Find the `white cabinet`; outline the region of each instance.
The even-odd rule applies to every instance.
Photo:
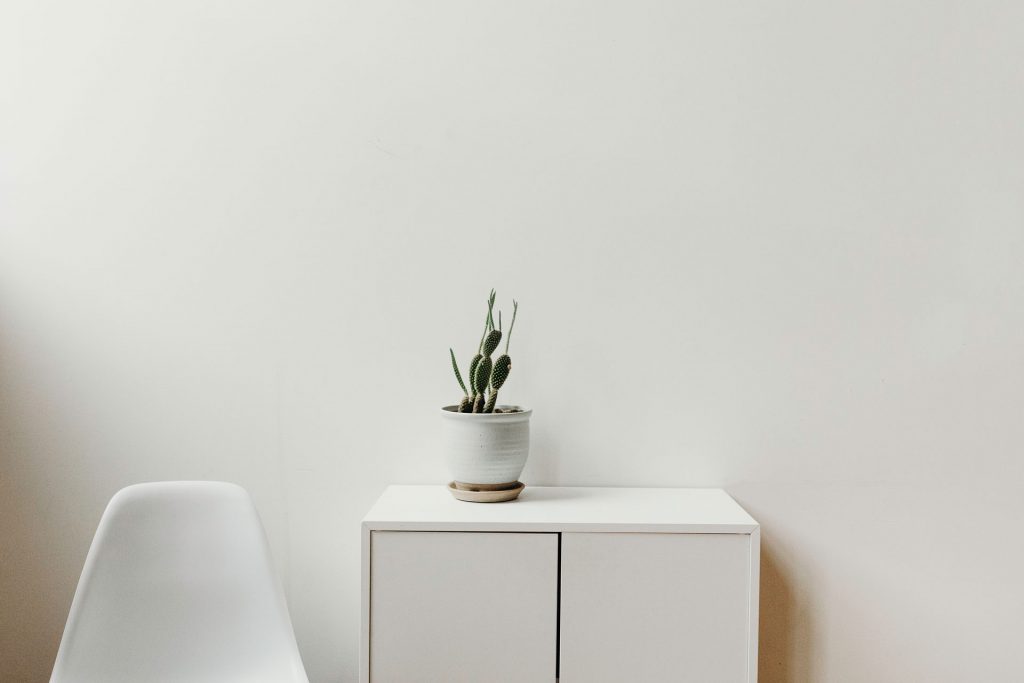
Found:
[[[677,681],[685,683],[751,683],[756,682],[759,526],[721,489],[631,489],[530,487],[513,503],[486,505],[454,501],[443,486],[389,486],[363,522],[363,576],[361,676],[363,683],[553,682],[590,683],[633,681]]]

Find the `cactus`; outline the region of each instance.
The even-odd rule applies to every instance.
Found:
[[[468,393],[460,372],[455,356],[454,352],[450,347],[450,354],[452,366],[456,377],[459,384],[463,391],[464,395],[468,395]]]
[[[469,365],[468,379],[470,383],[469,392],[467,392],[457,368],[454,358],[454,354],[452,351],[452,361],[455,368],[457,378],[464,391],[465,396],[459,407],[459,412],[479,412],[479,409],[473,409],[477,406],[478,390],[475,383],[476,371],[483,356],[482,352],[490,330],[493,326],[492,312],[496,294],[492,288],[488,301],[488,311],[485,321],[484,330],[478,345],[478,352],[472,359]]]
[[[489,382],[493,365],[491,357],[485,356],[481,360],[477,367],[474,377],[474,384],[476,391],[480,394],[484,393],[487,389]]]
[[[484,356],[478,365],[474,377],[474,387],[478,393],[473,412],[484,412],[484,397],[489,383],[493,362],[489,356]]]
[[[482,347],[482,355],[489,358],[500,343],[502,335],[501,329],[493,329],[486,337]]]
[[[476,370],[483,356],[479,353],[473,357],[469,367],[470,388],[472,390],[468,397],[470,399],[468,406],[464,404],[460,406],[460,412],[473,412],[473,406],[475,403],[478,393],[474,381]]]
[[[493,413],[495,409],[498,393],[498,391],[504,383],[510,373],[511,365],[511,358],[507,355],[502,355],[495,360],[491,374],[490,383],[490,390],[487,401],[483,410],[484,413]]]
[[[464,395],[459,404],[459,412],[486,413],[494,413],[496,406],[498,392],[507,380],[511,370],[511,360],[508,354],[511,335],[515,323],[518,306],[517,302],[513,301],[513,316],[507,336],[502,332],[502,313],[498,311],[498,324],[495,328],[493,312],[496,294],[493,288],[487,300],[488,309],[483,332],[478,345],[478,352],[470,361],[467,378],[470,386],[464,382],[455,357],[454,351],[450,349],[452,367]],[[497,349],[504,337],[506,342],[505,353],[492,361],[492,355]]]
[[[511,358],[507,353],[517,313],[518,303],[513,300],[513,317],[506,342],[506,353],[500,356],[494,363],[490,379],[490,394],[484,408],[484,413],[493,413],[495,408],[499,389],[503,386],[509,375],[511,370]]]
[[[472,408],[472,400],[470,397],[460,372],[455,356],[454,352],[450,347],[450,354],[452,366],[454,372],[457,380],[464,394],[459,406],[459,412],[469,412]]]
[[[509,375],[511,368],[511,358],[507,355],[502,355],[496,359],[494,363],[490,381],[492,391],[495,393],[500,389]]]

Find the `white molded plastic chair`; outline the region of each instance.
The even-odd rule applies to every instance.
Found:
[[[308,683],[294,637],[284,595],[274,572],[266,537],[249,493],[234,484],[215,482],[164,482],[129,486],[113,496],[99,524],[76,591],[50,683]]]

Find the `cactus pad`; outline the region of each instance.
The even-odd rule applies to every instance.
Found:
[[[485,356],[481,360],[477,366],[473,381],[474,388],[477,393],[482,395],[485,391],[490,380],[492,370],[493,362],[489,357]]]
[[[502,333],[500,329],[494,329],[489,332],[484,341],[482,349],[482,354],[486,357],[490,357],[501,341]]]
[[[468,376],[470,385],[471,394],[474,398],[478,392],[475,385],[475,376],[476,370],[483,356],[478,353],[473,358],[469,366]]]
[[[506,354],[496,359],[494,363],[490,381],[492,391],[496,393],[502,386],[506,380],[511,370],[511,358]]]

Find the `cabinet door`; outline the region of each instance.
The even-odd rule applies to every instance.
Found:
[[[751,556],[751,536],[734,534],[697,534],[565,533],[562,540],[561,585],[560,683],[619,683],[623,681],[707,683],[742,683],[748,680]]]
[[[558,534],[530,533],[395,532],[383,531],[372,533],[370,581],[370,680],[374,683],[447,683],[491,681],[500,683],[555,681],[557,625]]]

